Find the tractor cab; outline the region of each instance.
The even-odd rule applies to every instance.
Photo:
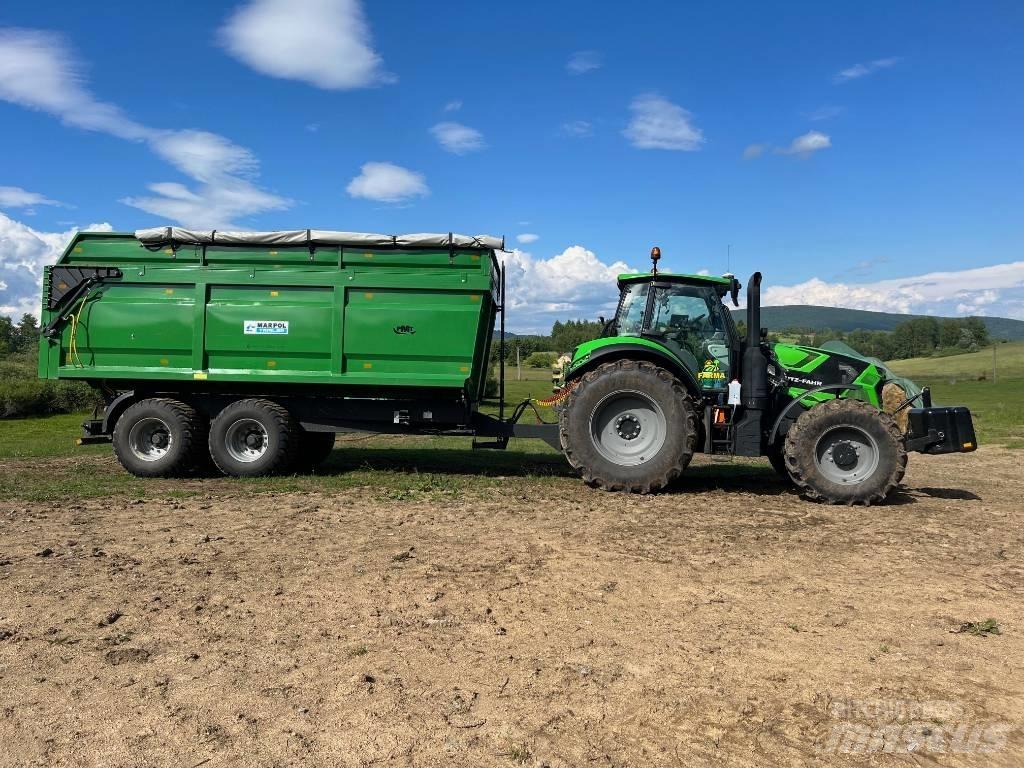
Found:
[[[723,301],[727,295],[736,296],[740,285],[734,278],[657,272],[619,275],[620,297],[615,317],[606,326],[605,337],[638,337],[656,342],[672,353],[690,373],[704,392],[724,390],[735,375],[734,367],[738,364],[739,337],[731,315]]]

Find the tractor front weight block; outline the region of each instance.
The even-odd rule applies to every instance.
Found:
[[[929,454],[942,454],[974,451],[977,447],[977,441],[970,409],[963,406],[937,407],[916,408],[909,410],[909,427],[905,447],[907,451],[914,451]]]

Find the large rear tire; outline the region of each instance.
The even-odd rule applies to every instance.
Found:
[[[682,384],[667,370],[643,361],[620,360],[602,365],[584,375],[573,388],[560,412],[560,439],[564,454],[572,467],[580,473],[586,483],[606,490],[648,493],[660,490],[681,474],[692,458],[697,436],[696,417]]]
[[[115,424],[112,440],[115,456],[126,470],[139,477],[166,477],[183,475],[193,467],[205,451],[203,440],[203,421],[193,408],[179,401],[165,398],[150,398],[135,403],[126,409]]]
[[[806,497],[834,504],[867,505],[883,501],[899,484],[904,476],[907,460],[900,430],[891,416],[862,401],[849,399],[836,399],[817,405],[801,415],[787,433],[784,449],[786,467],[792,480]]]
[[[274,402],[262,399],[245,399],[229,404],[214,418],[209,430],[209,450],[215,465],[225,474],[238,477],[262,476],[284,471],[288,468],[300,428],[286,409]]]

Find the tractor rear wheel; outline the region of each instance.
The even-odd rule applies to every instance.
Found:
[[[276,403],[263,399],[243,399],[226,406],[213,420],[209,432],[209,450],[214,463],[225,474],[238,477],[262,476],[282,472],[288,468],[300,428],[287,410]]]
[[[787,433],[784,448],[784,458],[790,478],[807,497],[835,504],[870,504],[883,501],[902,479],[906,468],[907,458],[900,430],[891,416],[862,401],[849,399],[837,399],[825,402],[803,413]]]
[[[662,489],[682,472],[692,458],[697,434],[696,418],[685,389],[670,372],[646,361],[620,360],[602,365],[584,375],[573,388],[560,412],[560,441],[567,460],[588,484],[607,490],[647,493]]]

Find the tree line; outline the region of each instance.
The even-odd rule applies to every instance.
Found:
[[[40,330],[36,316],[26,312],[22,317],[19,323],[15,324],[11,318],[5,315],[0,315],[0,354],[12,354],[34,351],[38,343]]]
[[[847,332],[829,329],[793,328],[773,329],[768,336],[771,341],[785,340],[806,346],[820,346],[830,340],[840,340],[864,355],[886,360],[916,357],[948,355],[975,351],[990,344],[992,340],[983,320],[978,317],[956,318],[940,318],[923,317],[910,319],[899,324],[891,331],[858,330]],[[603,329],[599,321],[581,320],[554,321],[550,335],[529,335],[506,337],[505,363],[515,365],[517,349],[521,362],[534,353],[570,353],[579,344],[598,337]],[[492,349],[492,362],[498,362],[498,346],[496,342]],[[740,335],[745,336],[745,323],[739,322],[738,329]]]

